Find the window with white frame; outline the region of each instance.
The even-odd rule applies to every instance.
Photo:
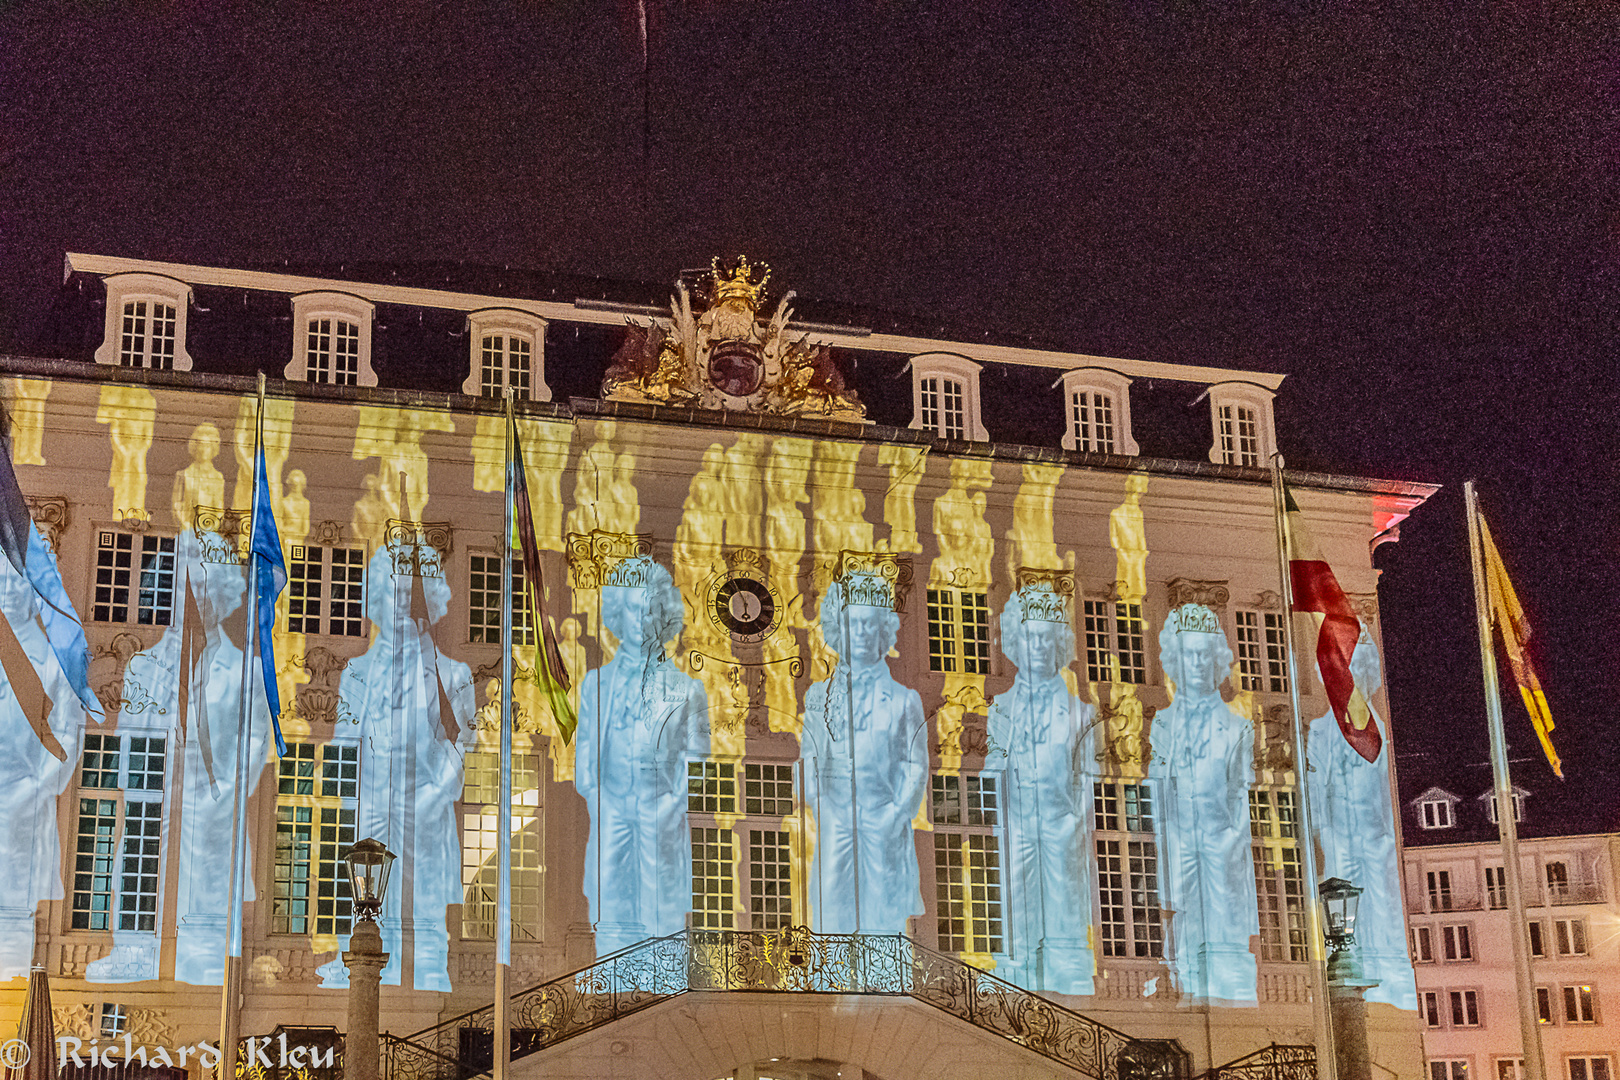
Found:
[[[759,931],[782,930],[792,925],[792,835],[786,820],[795,813],[794,765],[790,763],[696,761],[688,762],[688,813],[692,850],[692,928],[697,929],[749,929]],[[740,882],[745,882],[746,904],[736,902]],[[740,926],[739,913],[748,923]],[[742,790],[739,798],[739,772]]]
[[[1566,863],[1562,861],[1548,861],[1545,866],[1545,873],[1548,895],[1555,903],[1561,901],[1569,895],[1570,885],[1568,868]]]
[[[73,929],[136,931],[156,931],[161,870],[161,847],[167,747],[165,737],[130,732],[117,735],[86,733],[79,780],[79,810],[76,826],[71,922]]]
[[[1530,920],[1527,925],[1530,955],[1536,958],[1543,958],[1547,955],[1545,926],[1541,920]]]
[[[929,667],[931,671],[985,674],[989,673],[990,611],[986,593],[949,588],[929,588],[927,592],[929,647]]]
[[[365,549],[294,544],[289,546],[287,630],[294,633],[360,636],[364,634]]]
[[[1120,601],[1084,600],[1083,605],[1083,622],[1088,682],[1147,683],[1146,641],[1147,631],[1141,603]]]
[[[543,351],[546,322],[537,316],[516,309],[487,309],[468,313],[468,333],[471,349],[469,373],[461,388],[467,395],[499,399],[511,387],[515,400],[550,400],[551,392],[544,379]]]
[[[1283,693],[1288,692],[1288,669],[1282,613],[1239,609],[1234,614],[1241,690]]]
[[[1148,783],[1104,781],[1094,783],[1094,810],[1099,902],[1099,933],[1104,957],[1160,957],[1164,956],[1163,914],[1160,902],[1158,853],[1153,817],[1152,793]]]
[[[956,354],[932,353],[913,357],[910,364],[913,377],[914,409],[911,427],[930,431],[942,438],[984,441],[989,437],[982,423],[980,408],[980,365]]]
[[[1453,897],[1450,870],[1427,871],[1427,880],[1430,911],[1452,911]]]
[[[1272,411],[1273,393],[1253,383],[1228,382],[1213,385],[1209,392],[1214,437],[1209,456],[1211,462],[1262,468],[1268,464],[1275,447]]]
[[[1409,932],[1410,954],[1414,963],[1432,963],[1435,959],[1433,944],[1432,929],[1426,926],[1410,927]]]
[[[103,1002],[99,1008],[99,1032],[101,1037],[112,1039],[123,1035],[126,1029],[129,1017],[129,1006],[123,1003]]]
[[[1423,1018],[1426,1027],[1433,1029],[1439,1029],[1444,1027],[1444,1017],[1442,1011],[1440,991],[1422,991],[1419,996],[1420,1013]]]
[[[1470,1072],[1468,1058],[1455,1058],[1453,1059],[1438,1059],[1429,1061],[1429,1080],[1469,1080]]]
[[[1453,800],[1443,797],[1435,797],[1422,800],[1419,805],[1420,824],[1425,829],[1436,829],[1449,828],[1454,825]]]
[[[469,752],[466,756],[461,808],[463,871],[463,938],[493,940],[497,929],[500,757],[493,752]],[[511,820],[511,906],[513,941],[539,941],[542,933],[542,862],[541,789],[538,757],[529,753],[512,755]]]
[[[1501,909],[1507,907],[1507,896],[1505,876],[1505,867],[1497,866],[1487,866],[1485,870],[1485,876],[1488,904],[1491,909]]]
[[[1537,1020],[1539,1024],[1555,1024],[1553,987],[1547,986],[1537,986],[1535,990]]]
[[[1524,1071],[1522,1058],[1516,1057],[1503,1057],[1495,1059],[1496,1080],[1524,1080]]]
[[[1569,1080],[1612,1080],[1612,1058],[1606,1054],[1595,1055],[1580,1054],[1570,1056],[1567,1060]]]
[[[359,763],[358,745],[291,743],[277,764],[276,836],[270,930],[278,934],[348,935],[352,928],[353,908],[350,879],[343,858],[355,842]]]
[[[1444,960],[1452,962],[1473,960],[1471,936],[1471,927],[1466,923],[1441,926],[1441,935]]]
[[[469,558],[469,641],[473,643],[497,644],[501,643],[503,602],[501,555],[473,552]],[[534,642],[532,613],[528,602],[522,561],[514,557],[512,567],[512,586],[514,645],[531,646]]]
[[[177,279],[146,273],[114,274],[104,279],[107,295],[104,339],[93,356],[97,363],[123,367],[181,371],[191,371],[192,361],[186,347],[186,324],[191,295],[190,286]]]
[[[1587,954],[1587,938],[1584,919],[1579,918],[1553,919],[1554,939],[1558,956],[1580,956]]]
[[[1493,824],[1498,824],[1497,809],[1497,801],[1494,792],[1486,792],[1479,797],[1484,806],[1489,821]],[[1515,822],[1522,822],[1524,818],[1524,792],[1519,789],[1512,789],[1511,796]]]
[[[92,621],[167,626],[172,622],[175,581],[175,537],[103,529],[98,531],[94,597],[92,607]]]
[[[1479,991],[1474,989],[1448,990],[1450,1021],[1452,1027],[1476,1027],[1481,1025],[1481,1017],[1479,1005]]]
[[[1135,456],[1140,448],[1132,437],[1129,395],[1130,379],[1109,369],[1087,368],[1066,372],[1062,378],[1067,424],[1061,444],[1066,450]]]
[[[938,948],[944,952],[979,954],[1003,952],[1002,872],[998,831],[1000,826],[997,777],[989,775],[934,775],[931,782],[930,819],[934,827],[935,878],[937,894]]]
[[[1565,1022],[1573,1024],[1593,1024],[1598,1023],[1596,993],[1592,985],[1582,984],[1580,985],[1567,985],[1562,988]]]
[[[314,292],[295,295],[292,299],[294,336],[292,356],[284,371],[286,380],[345,386],[374,386],[378,383],[372,364],[372,331],[374,308],[370,302],[352,294],[335,292]]]
[[[1259,913],[1261,959],[1268,961],[1302,962],[1308,960],[1305,891],[1295,812],[1295,792],[1280,790],[1252,790],[1249,797],[1251,834]]]

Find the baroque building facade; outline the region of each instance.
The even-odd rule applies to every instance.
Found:
[[[45,666],[48,714],[7,702],[9,894],[0,905],[0,977],[46,965],[64,1033],[154,1046],[193,1044],[218,1032],[233,762],[247,754],[249,870],[244,939],[243,1032],[321,1027],[341,1016],[353,912],[340,855],[368,834],[400,855],[383,920],[383,1026],[463,1057],[480,1052],[459,1015],[490,1003],[494,957],[506,391],[514,398],[547,596],[580,725],[568,739],[533,679],[534,617],[518,615],[512,853],[515,986],[553,986],[527,998],[520,1029],[540,1033],[592,977],[610,980],[680,942],[684,1005],[651,1007],[516,1060],[543,1075],[802,1076],[1063,1075],[1082,1058],[1028,1028],[1026,1019],[1203,1071],[1269,1045],[1312,1043],[1301,797],[1319,823],[1318,866],[1366,887],[1363,924],[1403,925],[1373,553],[1432,487],[1290,469],[1288,483],[1363,623],[1355,681],[1385,739],[1377,761],[1347,755],[1313,663],[1314,623],[1299,618],[1298,686],[1287,659],[1270,470],[1280,375],[1094,357],[916,327],[880,314],[770,299],[762,272],[745,264],[683,274],[667,308],[652,290],[463,268],[246,271],[72,254],[49,327],[28,356],[4,357],[7,420],[19,479],[85,625],[100,716],[86,716]],[[271,375],[262,414],[268,483],[290,576],[272,634],[288,752],[278,755],[263,722],[241,737],[245,583],[238,557],[250,502],[259,372]],[[1416,992],[1403,942],[1366,935],[1373,1061],[1390,1076],[1422,1069]],[[1290,703],[1298,692],[1315,786],[1301,796]],[[975,1013],[951,986],[1000,1003],[1005,1024]],[[8,578],[8,619],[26,624],[18,582]]]

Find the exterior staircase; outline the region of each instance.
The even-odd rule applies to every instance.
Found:
[[[1199,1075],[1195,1080],[1317,1080],[1316,1047],[1308,1045],[1287,1045],[1274,1043],[1254,1052],[1219,1066],[1214,1067]]]
[[[580,970],[517,993],[511,997],[512,1059],[523,1058],[688,992],[852,994],[913,998],[1096,1080],[1182,1080],[1187,1071],[1187,1055],[1174,1041],[1141,1041],[903,936],[817,934],[798,927],[779,932],[691,931],[645,941]],[[383,1035],[383,1080],[473,1080],[492,1070],[495,1011],[492,1004],[407,1036]]]

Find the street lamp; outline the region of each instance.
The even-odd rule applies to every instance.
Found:
[[[1331,950],[1327,965],[1327,977],[1337,1076],[1342,1080],[1371,1080],[1371,1064],[1367,1036],[1365,991],[1379,982],[1363,978],[1357,958],[1354,932],[1362,889],[1342,878],[1332,878],[1319,884],[1318,890],[1326,915],[1326,941]]]
[[[389,958],[383,951],[377,917],[382,908],[391,868],[396,856],[375,839],[368,838],[355,843],[344,857],[349,869],[353,904],[358,919],[353,928],[349,948],[342,957],[350,972],[348,1031],[344,1046],[344,1073],[347,1080],[380,1080],[379,1029],[380,974]]]

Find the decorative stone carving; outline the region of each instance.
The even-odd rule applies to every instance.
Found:
[[[834,572],[834,579],[849,588],[848,605],[885,608],[897,614],[905,613],[905,602],[913,581],[913,569],[910,557],[889,552],[867,552],[842,550]]]
[[[453,528],[450,522],[427,522],[390,518],[386,522],[384,537],[385,546],[392,554],[394,574],[412,574],[426,578],[443,579],[443,562],[452,551]]]
[[[148,1008],[133,1008],[128,1016],[126,1030],[133,1044],[144,1046],[172,1046],[175,1042],[175,1026],[168,1018],[168,1011]]]
[[[1267,589],[1259,591],[1255,596],[1253,606],[1261,610],[1278,611],[1282,609],[1282,597],[1279,591]]]
[[[225,509],[198,504],[194,507],[193,528],[199,544],[203,561],[210,563],[239,565],[246,561],[251,541],[251,511]]]
[[[350,661],[348,657],[340,657],[324,646],[316,646],[304,655],[291,658],[288,665],[302,668],[309,673],[309,681],[296,689],[295,706],[297,716],[311,723],[358,723],[358,719],[347,709],[339,693],[341,673]]]
[[[88,1040],[94,1037],[92,1010],[93,1006],[89,1003],[75,1003],[52,1006],[52,1018],[58,1038],[69,1037]]]
[[[784,295],[768,323],[758,318],[769,270],[756,283],[746,257],[728,272],[715,258],[700,302],[708,302],[706,310],[696,311],[684,282],[677,283],[670,319],[643,325],[630,321],[624,341],[603,379],[602,397],[613,400],[864,422],[864,407],[832,358],[829,346],[809,344],[807,334],[795,338],[787,331],[793,293]]]
[[[1170,580],[1168,584],[1169,609],[1174,610],[1185,604],[1197,604],[1211,609],[1220,615],[1224,615],[1230,596],[1227,580],[1204,581],[1177,577]]]
[[[603,585],[622,561],[651,556],[653,547],[651,534],[635,534],[593,530],[589,534],[569,533],[566,540],[566,556],[573,579],[573,588],[577,590],[597,589]]]
[[[336,546],[342,542],[342,526],[337,521],[325,520],[316,524],[313,529],[312,543],[322,546]]]
[[[57,553],[59,537],[69,524],[69,503],[65,497],[25,496],[32,520],[44,536],[53,553]]]

